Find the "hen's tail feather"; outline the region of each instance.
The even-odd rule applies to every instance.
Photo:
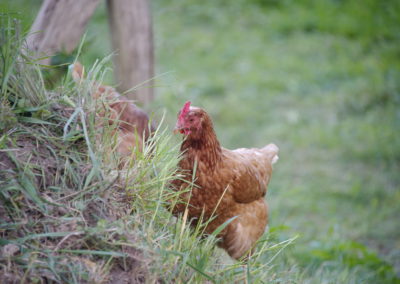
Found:
[[[277,162],[279,158],[278,154],[279,150],[279,149],[275,144],[271,143],[261,149],[270,159],[271,160],[271,164],[273,164]]]

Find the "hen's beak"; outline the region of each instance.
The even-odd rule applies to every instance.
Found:
[[[181,123],[177,122],[173,131],[174,134],[183,133],[183,127],[179,124]]]
[[[176,127],[175,127],[173,131],[174,134],[177,134],[182,130],[180,129]]]

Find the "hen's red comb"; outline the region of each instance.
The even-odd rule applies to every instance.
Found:
[[[184,119],[184,118],[189,111],[191,102],[189,101],[187,101],[183,107],[180,112],[179,119],[180,120]]]

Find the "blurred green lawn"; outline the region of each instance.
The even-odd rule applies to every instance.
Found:
[[[294,272],[301,283],[400,283],[392,276],[400,272],[400,1],[355,0],[291,1],[266,0],[234,1],[157,0],[152,2],[155,34],[157,74],[164,74],[155,80],[157,99],[150,108],[159,118],[165,109],[167,122],[172,128],[176,113],[186,100],[205,108],[213,117],[216,130],[222,144],[228,148],[261,146],[274,141],[282,149],[267,196],[271,214],[270,223],[271,237],[282,241],[299,234],[295,243],[281,254],[279,271]],[[89,41],[81,60],[87,65],[111,53],[104,4],[101,4],[90,23],[88,31]],[[20,13],[25,28],[29,27],[41,1],[13,1],[0,4],[0,8]]]

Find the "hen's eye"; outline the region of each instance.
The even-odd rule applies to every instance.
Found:
[[[189,121],[192,122],[195,120],[192,118],[190,118]]]

